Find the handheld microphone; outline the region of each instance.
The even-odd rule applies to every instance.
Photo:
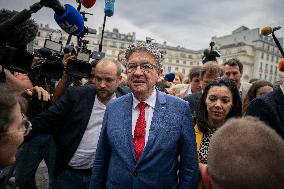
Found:
[[[75,35],[79,35],[84,29],[84,20],[80,13],[72,6],[68,4],[65,4],[64,7],[65,7],[64,14],[54,14],[54,18],[57,23],[63,30],[69,34]]]
[[[84,20],[80,13],[72,6],[68,4],[66,4],[65,3],[64,8],[58,0],[41,0],[40,2],[43,6],[48,7],[54,10],[55,14],[54,13],[54,18],[57,23],[63,30],[69,34],[76,35],[78,35],[83,31],[84,27]]]
[[[94,7],[94,5],[96,2],[96,0],[81,0],[82,5],[86,8],[91,8],[93,5]]]
[[[109,17],[113,16],[114,12],[114,4],[115,0],[105,0],[105,7],[104,11],[105,15]]]

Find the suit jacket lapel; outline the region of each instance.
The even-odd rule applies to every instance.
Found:
[[[149,151],[152,147],[156,139],[160,129],[162,125],[164,125],[163,123],[165,119],[164,120],[165,113],[167,109],[166,105],[166,101],[165,94],[161,93],[162,92],[157,91],[157,96],[156,103],[153,115],[149,132],[148,142],[147,142],[141,157],[138,162],[138,164]]]
[[[134,162],[136,162],[136,156],[133,143],[132,128],[132,107],[133,99],[131,94],[127,94],[127,97],[125,101],[124,108],[125,109],[124,114],[124,125],[126,125],[126,131],[125,131],[127,135],[126,140],[127,138],[126,144],[130,145],[129,146],[129,148],[126,148],[130,150],[129,153],[130,153],[132,157]]]

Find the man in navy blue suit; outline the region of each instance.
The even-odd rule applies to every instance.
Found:
[[[198,174],[196,145],[192,119],[188,103],[176,97],[165,94],[156,90],[155,86],[162,72],[161,65],[164,55],[153,43],[138,42],[129,46],[125,53],[127,64],[126,68],[128,79],[128,84],[133,93],[128,94],[109,103],[106,110],[102,128],[97,148],[90,185],[90,189],[101,189],[105,188],[126,189],[179,188],[193,189],[197,188],[197,180]]]

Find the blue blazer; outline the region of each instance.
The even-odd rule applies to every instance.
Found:
[[[132,95],[128,94],[109,103],[106,110],[95,159],[91,181],[90,189],[101,189],[105,188],[126,189],[155,189],[180,188],[193,189],[197,188],[198,169],[196,144],[192,119],[188,103],[175,97],[157,91],[157,100],[149,132],[149,137],[140,159],[136,161],[133,143],[132,128]]]

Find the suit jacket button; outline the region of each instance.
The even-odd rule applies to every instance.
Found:
[[[133,174],[133,176],[137,176],[138,175],[137,171],[134,171]]]

